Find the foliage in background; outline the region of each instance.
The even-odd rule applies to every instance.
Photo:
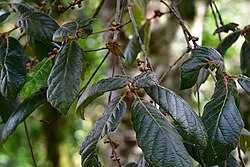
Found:
[[[0,115],[2,120],[1,137],[3,144],[7,141],[10,135],[14,133],[19,124],[24,123],[28,142],[30,139],[25,120],[35,111],[42,112],[59,112],[55,120],[50,122],[42,121],[48,125],[48,131],[61,115],[67,115],[74,110],[84,120],[85,108],[93,102],[97,102],[98,98],[107,92],[111,93],[104,112],[94,124],[93,128],[83,140],[80,149],[81,165],[85,167],[102,165],[99,157],[97,145],[102,138],[107,137],[104,143],[109,143],[112,149],[111,160],[116,162],[118,166],[194,166],[194,160],[201,166],[210,166],[214,165],[225,166],[232,164],[239,167],[239,164],[231,152],[236,149],[246,151],[250,145],[238,145],[249,140],[249,133],[244,127],[244,123],[239,111],[240,99],[236,82],[250,95],[250,26],[240,29],[236,23],[223,24],[220,14],[214,1],[210,1],[210,5],[215,8],[220,22],[213,34],[230,33],[218,43],[216,48],[196,44],[199,39],[190,33],[181,16],[175,3],[164,1],[158,3],[171,12],[163,12],[154,9],[154,16],[146,20],[145,15],[149,1],[129,1],[117,1],[117,9],[115,13],[115,19],[111,22],[109,27],[95,30],[93,26],[104,1],[98,5],[88,18],[81,17],[71,20],[62,20],[53,13],[56,1],[46,6],[48,2],[43,0],[41,4],[29,3],[19,3],[1,2],[0,7],[4,9],[0,16],[0,21],[4,23],[12,14],[16,13],[17,19],[11,30],[1,33],[0,40],[0,65],[1,69],[0,84],[0,100],[1,108]],[[159,78],[151,62],[154,58],[149,56],[151,34],[150,29],[151,21],[168,13],[172,14],[178,21],[183,32],[187,45],[187,51],[175,63],[179,62],[186,53],[190,53],[188,58],[180,66],[180,90],[196,87],[195,91],[199,95],[199,88],[207,79],[209,75],[213,78],[215,85],[214,93],[203,109],[202,115],[198,115],[190,105],[180,96],[161,84],[169,71]],[[142,149],[143,155],[138,163],[127,162],[122,164],[116,151],[120,147],[110,138],[109,133],[114,131],[124,118],[128,110],[130,115],[138,146]],[[237,75],[230,75],[225,67],[225,53],[239,38],[244,38],[240,53],[240,66],[242,73]],[[109,55],[113,57],[113,71],[110,77],[101,79],[89,86],[100,70]],[[99,48],[88,49],[85,42],[100,33],[111,32],[112,34],[107,41],[103,41]],[[126,35],[127,27],[132,25],[135,34],[129,41],[123,54],[120,42],[120,36],[124,29]],[[58,11],[61,15],[68,10],[82,7],[82,0],[75,0],[66,5],[58,5]],[[99,61],[87,58],[86,54],[95,53],[102,50],[107,51]],[[135,75],[125,73],[136,63],[141,74]],[[128,105],[124,100],[128,97],[132,98],[132,105]],[[121,95],[112,96],[112,91],[120,91]],[[38,165],[31,149],[34,166]],[[18,35],[12,35],[17,29],[22,29]],[[239,154],[240,164],[245,166],[240,153]],[[116,63],[122,72],[115,72]],[[127,20],[123,21],[123,14],[128,16]],[[142,58],[138,58],[138,54],[143,54]],[[88,69],[93,64],[97,65]],[[143,91],[145,96],[140,95]]]

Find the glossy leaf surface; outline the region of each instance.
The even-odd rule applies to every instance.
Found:
[[[66,37],[72,38],[76,38],[78,37],[83,39],[90,35],[91,34],[93,30],[91,26],[89,25],[91,20],[89,18],[88,20],[84,19],[85,20],[74,21],[76,22],[70,22],[63,25],[55,31],[54,35],[53,36],[53,40],[59,42],[64,41],[62,40]]]
[[[240,66],[243,74],[249,77],[250,77],[250,47],[246,41],[245,41],[242,46],[241,48],[240,55]]]
[[[152,72],[142,72],[142,73],[134,77],[132,83],[133,81],[134,86],[138,87],[139,88],[151,87],[152,86],[158,85],[159,82],[158,81],[156,73]]]
[[[223,57],[228,49],[229,48],[234,44],[232,43],[235,43],[241,34],[243,32],[239,31],[235,31],[237,32],[234,32],[230,34],[222,40],[216,48],[217,52],[218,51]]]
[[[52,38],[54,33],[59,27],[57,23],[48,15],[44,13],[36,12],[27,12],[23,14],[22,14],[18,20],[18,26],[20,26],[25,30],[26,34],[30,35],[31,36],[37,40],[42,41],[52,41]]]
[[[157,166],[161,166],[190,167],[192,166],[192,162],[182,142],[182,138],[180,137],[178,133],[175,129],[161,113],[155,107],[145,100],[137,99],[132,106],[132,118],[133,127],[136,133],[136,136],[139,147],[143,150],[144,156],[146,160],[150,165]]]
[[[73,102],[77,95],[79,90],[80,80],[80,74],[82,67],[81,61],[82,55],[81,48],[77,42],[76,41],[72,41],[64,46],[60,52],[58,53],[56,61],[52,69],[48,79],[48,83],[49,87],[48,86],[47,96],[49,101],[53,107],[54,107],[62,113],[66,115],[68,110]]]
[[[234,95],[237,91],[234,80],[227,84],[224,80],[217,81],[215,91],[210,102],[207,103],[204,108],[204,113],[202,119],[207,130],[208,136],[208,145],[205,151],[204,150],[203,158],[208,166],[219,164],[227,159],[232,150],[234,150],[237,145],[239,141],[240,136],[244,123],[241,117],[235,102]]]
[[[39,8],[39,6],[37,4],[29,2],[23,2],[19,3],[11,3],[12,8],[16,11],[18,15],[22,15],[22,14],[27,12],[34,11],[35,8]]]
[[[181,66],[181,85],[180,89],[187,89],[193,87],[197,81],[199,73],[202,68],[207,68],[211,66],[211,68],[218,67],[216,66],[221,66],[223,63],[223,59],[221,55],[214,49],[209,47],[198,47],[200,48],[195,48],[192,50],[190,58],[184,62]]]
[[[84,140],[81,146],[80,151],[81,156],[82,160],[82,167],[93,167],[100,166],[100,163],[96,154],[96,146],[99,140],[105,136],[108,133],[115,130],[118,125],[121,121],[126,111],[126,103],[120,98],[122,97],[115,97],[107,107],[104,113],[101,118],[98,119],[95,123],[93,128],[89,133],[87,137]]]
[[[14,38],[10,37],[7,37],[9,38],[3,40],[0,44],[0,51],[1,49],[0,56],[0,63],[2,67],[1,71],[0,84],[0,90],[2,95],[10,99],[15,99],[17,95],[25,81],[26,70],[25,63],[25,59],[22,46],[19,42],[19,41]]]
[[[41,90],[30,97],[24,100],[11,115],[5,125],[1,135],[3,143],[7,140],[7,139],[15,130],[17,126],[21,123],[39,106],[47,101],[46,95],[46,91],[47,90],[43,89]]]
[[[167,111],[170,116],[174,119],[174,124],[175,124],[178,131],[186,142],[196,144],[198,144],[198,147],[205,148],[207,144],[207,137],[205,129],[203,125],[203,124],[198,116],[192,109],[189,104],[176,94],[168,89],[161,86],[153,86],[151,87],[145,89],[145,90],[148,95],[161,107]]]
[[[92,85],[82,94],[78,101],[76,111],[77,109],[77,114],[79,114],[84,120],[84,111],[85,107],[89,105],[93,100],[102,95],[106,92],[115,90],[120,89],[126,86],[127,86],[128,82],[125,78],[117,76],[118,77],[114,76],[116,77],[112,77],[105,79],[103,79]]]
[[[16,103],[7,99],[0,94],[0,107],[1,105],[0,111],[0,115],[3,123],[6,123],[12,112],[16,109],[17,105]]]
[[[27,80],[25,84],[23,86],[20,92],[20,95],[23,99],[28,97],[32,95],[32,94],[36,92],[42,87],[46,85],[48,77],[49,76],[52,65],[52,60],[48,58],[46,58],[42,60],[42,61],[35,65],[27,75]]]
[[[243,79],[238,79],[238,82],[243,89],[250,95],[250,78],[249,78],[245,76],[241,75],[241,78],[245,78]]]
[[[125,59],[124,64],[128,66],[133,66],[131,65],[135,64],[135,61],[138,54],[141,50],[141,47],[137,38],[135,34],[132,39],[129,42],[124,52]],[[150,22],[146,22],[139,30],[139,34],[141,38],[143,43],[144,43],[146,47],[147,49],[147,45],[149,45],[150,34],[149,31],[150,26]]]

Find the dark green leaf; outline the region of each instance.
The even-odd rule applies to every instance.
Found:
[[[242,74],[240,79],[238,79],[238,82],[243,89],[250,95],[250,78],[247,77],[243,75]]]
[[[0,11],[0,23],[1,23],[7,19],[10,14],[10,12],[4,12]]]
[[[158,85],[159,82],[158,81],[156,73],[152,72],[142,72],[142,73],[134,77],[133,81],[132,81],[134,85],[135,86],[139,88],[151,87],[152,86]]]
[[[47,90],[43,89],[41,90],[30,97],[24,100],[11,115],[6,123],[2,132],[2,138],[3,144],[11,134],[15,131],[16,127],[28,117],[36,108],[47,101],[46,95],[46,91]]]
[[[243,74],[247,76],[250,77],[250,48],[247,42],[245,41],[242,46],[241,48],[240,57],[240,66],[242,71],[242,75]]]
[[[87,137],[84,140],[82,144],[80,149],[80,153],[82,160],[82,167],[90,167],[100,166],[100,164],[96,155],[96,146],[99,140],[105,136],[108,132],[114,131],[121,121],[126,111],[126,104],[122,99],[121,97],[115,97],[107,107],[104,113],[101,118],[98,119],[95,123],[93,128],[89,133]]]
[[[217,52],[218,51],[223,57],[228,49],[229,48],[233,45],[232,44],[236,42],[236,41],[239,37],[241,35],[241,31],[236,31],[230,34],[221,41],[216,48]]]
[[[0,94],[0,106],[1,106],[0,110],[0,114],[1,118],[4,123],[7,122],[8,119],[11,114],[16,108],[16,103],[5,98]]]
[[[18,20],[18,26],[20,26],[25,30],[26,34],[30,35],[31,36],[35,39],[41,41],[52,41],[52,38],[54,33],[59,27],[57,23],[48,15],[44,13],[36,12],[27,12],[23,14],[22,14]]]
[[[199,165],[200,163],[202,167],[205,167],[206,166],[203,159],[202,160],[201,154],[199,148],[194,145],[189,144],[185,143],[184,144],[184,145],[189,154],[195,161],[199,162]]]
[[[237,30],[236,29],[239,25],[236,23],[231,23],[227,24],[217,28],[213,34],[214,35],[217,33],[226,32],[227,34],[229,30],[233,31]]]
[[[20,2],[22,3],[11,3],[12,8],[19,14],[17,15],[22,15],[22,14],[27,12],[34,11],[35,8],[39,8],[39,6],[34,3],[28,2],[30,3],[24,2]]]
[[[153,86],[151,87],[145,89],[145,90],[148,95],[161,107],[167,111],[170,116],[174,119],[174,122],[178,131],[186,142],[192,143],[194,144],[198,144],[197,148],[198,147],[205,148],[207,144],[207,137],[205,129],[200,119],[197,115],[192,109],[189,105],[189,104],[176,94],[168,89],[165,88],[161,86]]]
[[[48,58],[46,58],[44,59],[33,67],[31,71],[27,74],[27,79],[26,83],[25,83],[20,91],[20,95],[23,99],[28,97],[32,95],[32,94],[36,92],[42,87],[46,85],[48,77],[49,76],[52,65],[52,60]]]
[[[137,38],[135,34],[132,39],[129,42],[126,48],[124,53],[125,59],[125,65],[129,66],[133,66],[131,65],[135,64],[135,61],[138,54],[141,51],[141,47]],[[139,34],[142,40],[142,42],[145,44],[146,48],[148,44],[149,45],[150,34],[149,31],[150,26],[150,22],[146,22],[139,30]]]
[[[140,160],[138,164],[138,167],[150,167],[150,164],[149,166],[144,157],[144,156],[140,159]],[[151,165],[151,167],[152,167],[152,166]]]
[[[91,20],[91,19],[85,19],[77,21],[73,22],[70,22],[65,24],[56,30],[53,36],[53,40],[59,42],[63,41],[65,37],[73,38],[77,38],[78,37],[83,39],[90,35],[91,34],[93,30],[91,26],[89,25]]]
[[[56,61],[52,69],[48,79],[48,87],[47,96],[49,101],[53,107],[54,107],[61,112],[66,115],[68,110],[73,102],[77,95],[79,90],[80,80],[80,73],[82,68],[81,64],[81,60],[82,56],[81,48],[77,42],[76,41],[72,41],[64,46],[60,52],[58,53]]]
[[[234,80],[227,84],[224,80],[217,81],[215,91],[210,102],[207,103],[204,108],[204,113],[202,119],[207,130],[208,136],[208,145],[205,151],[204,150],[203,158],[208,166],[219,164],[227,159],[232,150],[234,150],[237,145],[239,141],[240,136],[244,123],[241,117],[235,102],[235,99],[233,95],[234,91],[237,91]]]
[[[228,159],[220,164],[219,163],[219,167],[241,167],[235,158],[232,154],[230,154]]]
[[[208,67],[212,68],[221,66],[222,63],[223,65],[223,59],[221,55],[214,49],[209,47],[198,47],[200,48],[196,48],[192,49],[191,55],[189,59],[184,62],[181,66],[181,86],[180,88],[181,90],[190,88],[195,85],[195,84],[197,81],[199,73],[202,68],[208,68]]]
[[[128,82],[125,78],[117,76],[118,77],[112,77],[105,79],[103,79],[96,83],[90,86],[81,96],[78,101],[76,109],[77,114],[81,116],[84,120],[84,110],[86,106],[87,106],[94,101],[93,100],[102,95],[106,92],[115,90],[120,89],[126,86],[127,86]]]
[[[160,167],[167,166],[183,167],[183,166],[187,167],[192,166],[192,162],[182,142],[182,138],[180,137],[178,133],[175,129],[159,111],[155,107],[145,100],[136,99],[132,106],[132,118],[133,127],[136,133],[136,136],[139,147],[143,150],[144,156],[147,162],[151,165]]]
[[[29,46],[29,48],[32,53],[31,55],[32,55],[38,59],[38,60],[42,60],[43,58],[48,57],[48,53],[53,51],[54,48],[57,48],[59,51],[60,46],[53,42],[45,42],[37,40],[36,41],[33,37],[29,36],[27,37],[29,38],[28,41],[27,46]]]
[[[2,66],[0,82],[0,90],[3,96],[4,96],[10,99],[15,99],[17,95],[25,81],[26,70],[25,63],[25,59],[22,46],[19,42],[19,41],[14,38],[10,37],[8,37],[8,38],[1,42],[0,47],[1,52],[0,53],[0,63]]]

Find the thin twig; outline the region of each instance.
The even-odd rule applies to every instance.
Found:
[[[92,74],[90,78],[84,86],[79,92],[78,96],[77,97],[79,98],[88,86],[89,85],[91,81],[94,77],[98,71],[99,69],[102,65],[108,56],[110,52],[111,51],[108,51],[103,59],[96,69]]]
[[[238,144],[237,148],[238,154],[239,160],[240,158],[241,166],[244,167],[245,167],[245,164],[243,159],[241,155],[240,146]]]
[[[94,49],[86,50],[82,51],[86,53],[89,52],[94,52],[107,49],[106,47],[102,47],[103,48]]]
[[[215,82],[217,82],[217,80],[214,74],[209,67],[208,69],[207,69],[210,74]]]
[[[177,63],[184,57],[186,53],[190,52],[190,50],[188,47],[187,51],[184,52],[173,64],[169,66],[168,70],[163,74],[159,80],[159,82],[160,84],[163,80],[168,74]]]
[[[200,99],[200,94],[199,90],[198,85],[196,85],[197,87],[197,92],[196,90],[197,94],[198,106],[198,116],[201,117],[201,112]]]
[[[95,11],[92,17],[92,18],[96,18],[98,15],[105,1],[106,0],[101,0],[101,1]],[[95,19],[91,20],[91,23],[93,20]]]
[[[183,33],[184,35],[189,49],[192,49],[192,47],[189,41],[193,41],[192,42],[194,46],[194,47],[198,47],[199,45],[195,42],[199,40],[199,38],[192,35],[186,26],[178,11],[178,9],[174,6],[174,2],[173,5],[173,7],[172,7],[165,2],[166,1],[160,0],[160,2],[161,2],[166,6],[167,6],[171,13],[172,14],[176,17],[179,22],[179,24],[181,27],[183,31]]]
[[[144,63],[145,61],[144,66],[146,67],[150,67],[153,72],[152,65],[151,67],[150,63],[148,59],[148,56],[146,51],[145,46],[142,41],[141,36],[140,38],[138,27],[135,21],[134,16],[132,10],[132,4],[131,0],[126,1],[128,2],[128,10],[130,18],[133,24],[134,29],[136,37],[138,38],[139,43],[141,47],[142,53],[143,51],[144,59]]]
[[[44,123],[47,127],[48,126],[50,125],[59,119],[62,114],[60,112],[53,120],[49,121],[44,120],[40,120],[40,122]]]
[[[220,23],[223,27],[224,24],[220,13],[214,0],[212,0],[214,6],[218,15],[220,22]]]
[[[31,142],[29,135],[29,133],[26,121],[24,121],[24,124],[26,136],[30,150],[32,158],[34,165],[34,167],[37,167],[37,165],[34,154]]]
[[[115,58],[117,58],[113,56],[111,61],[113,62],[111,62],[112,66],[112,70],[111,77],[113,77],[115,73]],[[110,91],[108,99],[108,105],[111,101],[112,95],[112,91]]]
[[[54,0],[49,9],[48,10],[48,15],[52,15],[51,14],[53,10],[53,7],[54,9],[57,1],[58,0]]]
[[[217,28],[219,28],[219,26],[216,14],[213,7],[212,0],[210,0],[209,4],[212,11],[213,16],[215,21],[216,27]],[[219,40],[221,41],[221,35],[222,34],[218,33]]]
[[[120,158],[116,152],[116,150],[115,150],[118,146],[115,142],[111,140],[111,138],[107,135],[108,140],[103,143],[109,143],[112,149],[112,153],[110,158],[112,159],[110,160],[116,161],[118,165],[118,167],[122,167],[121,163],[120,162]]]

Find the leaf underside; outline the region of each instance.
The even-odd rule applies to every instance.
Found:
[[[49,87],[48,86],[47,96],[49,101],[53,107],[54,107],[62,113],[66,115],[68,110],[73,102],[77,95],[79,90],[80,80],[80,74],[82,67],[81,61],[82,55],[81,48],[77,42],[76,41],[72,41],[71,43],[66,44],[58,54],[57,57],[56,61],[52,69],[48,79],[48,83]]]
[[[234,81],[227,83],[223,80],[219,80],[216,84],[216,88],[211,101],[206,104],[204,108],[204,113],[202,119],[207,130],[208,136],[208,145],[205,151],[204,150],[203,158],[208,166],[219,164],[227,159],[232,150],[234,150],[238,143],[239,139],[244,123],[239,113],[235,100],[235,93],[237,93],[237,89]]]
[[[96,153],[96,146],[99,140],[105,136],[108,133],[115,130],[118,125],[121,121],[126,111],[126,103],[120,98],[122,97],[115,97],[107,107],[104,113],[101,118],[98,119],[95,123],[93,128],[89,133],[82,143],[80,150],[80,154],[82,159],[82,167],[96,167],[101,166]]]
[[[249,44],[245,41],[242,46],[241,48],[240,55],[240,66],[242,71],[242,75],[243,74],[247,76],[250,77],[250,49]]]
[[[132,106],[132,119],[133,127],[135,131],[138,144],[141,148],[143,150],[144,156],[149,165],[156,166],[183,167],[183,166],[187,167],[192,166],[192,162],[183,144],[180,136],[173,126],[169,123],[165,117],[155,107],[145,100],[136,99]]]

